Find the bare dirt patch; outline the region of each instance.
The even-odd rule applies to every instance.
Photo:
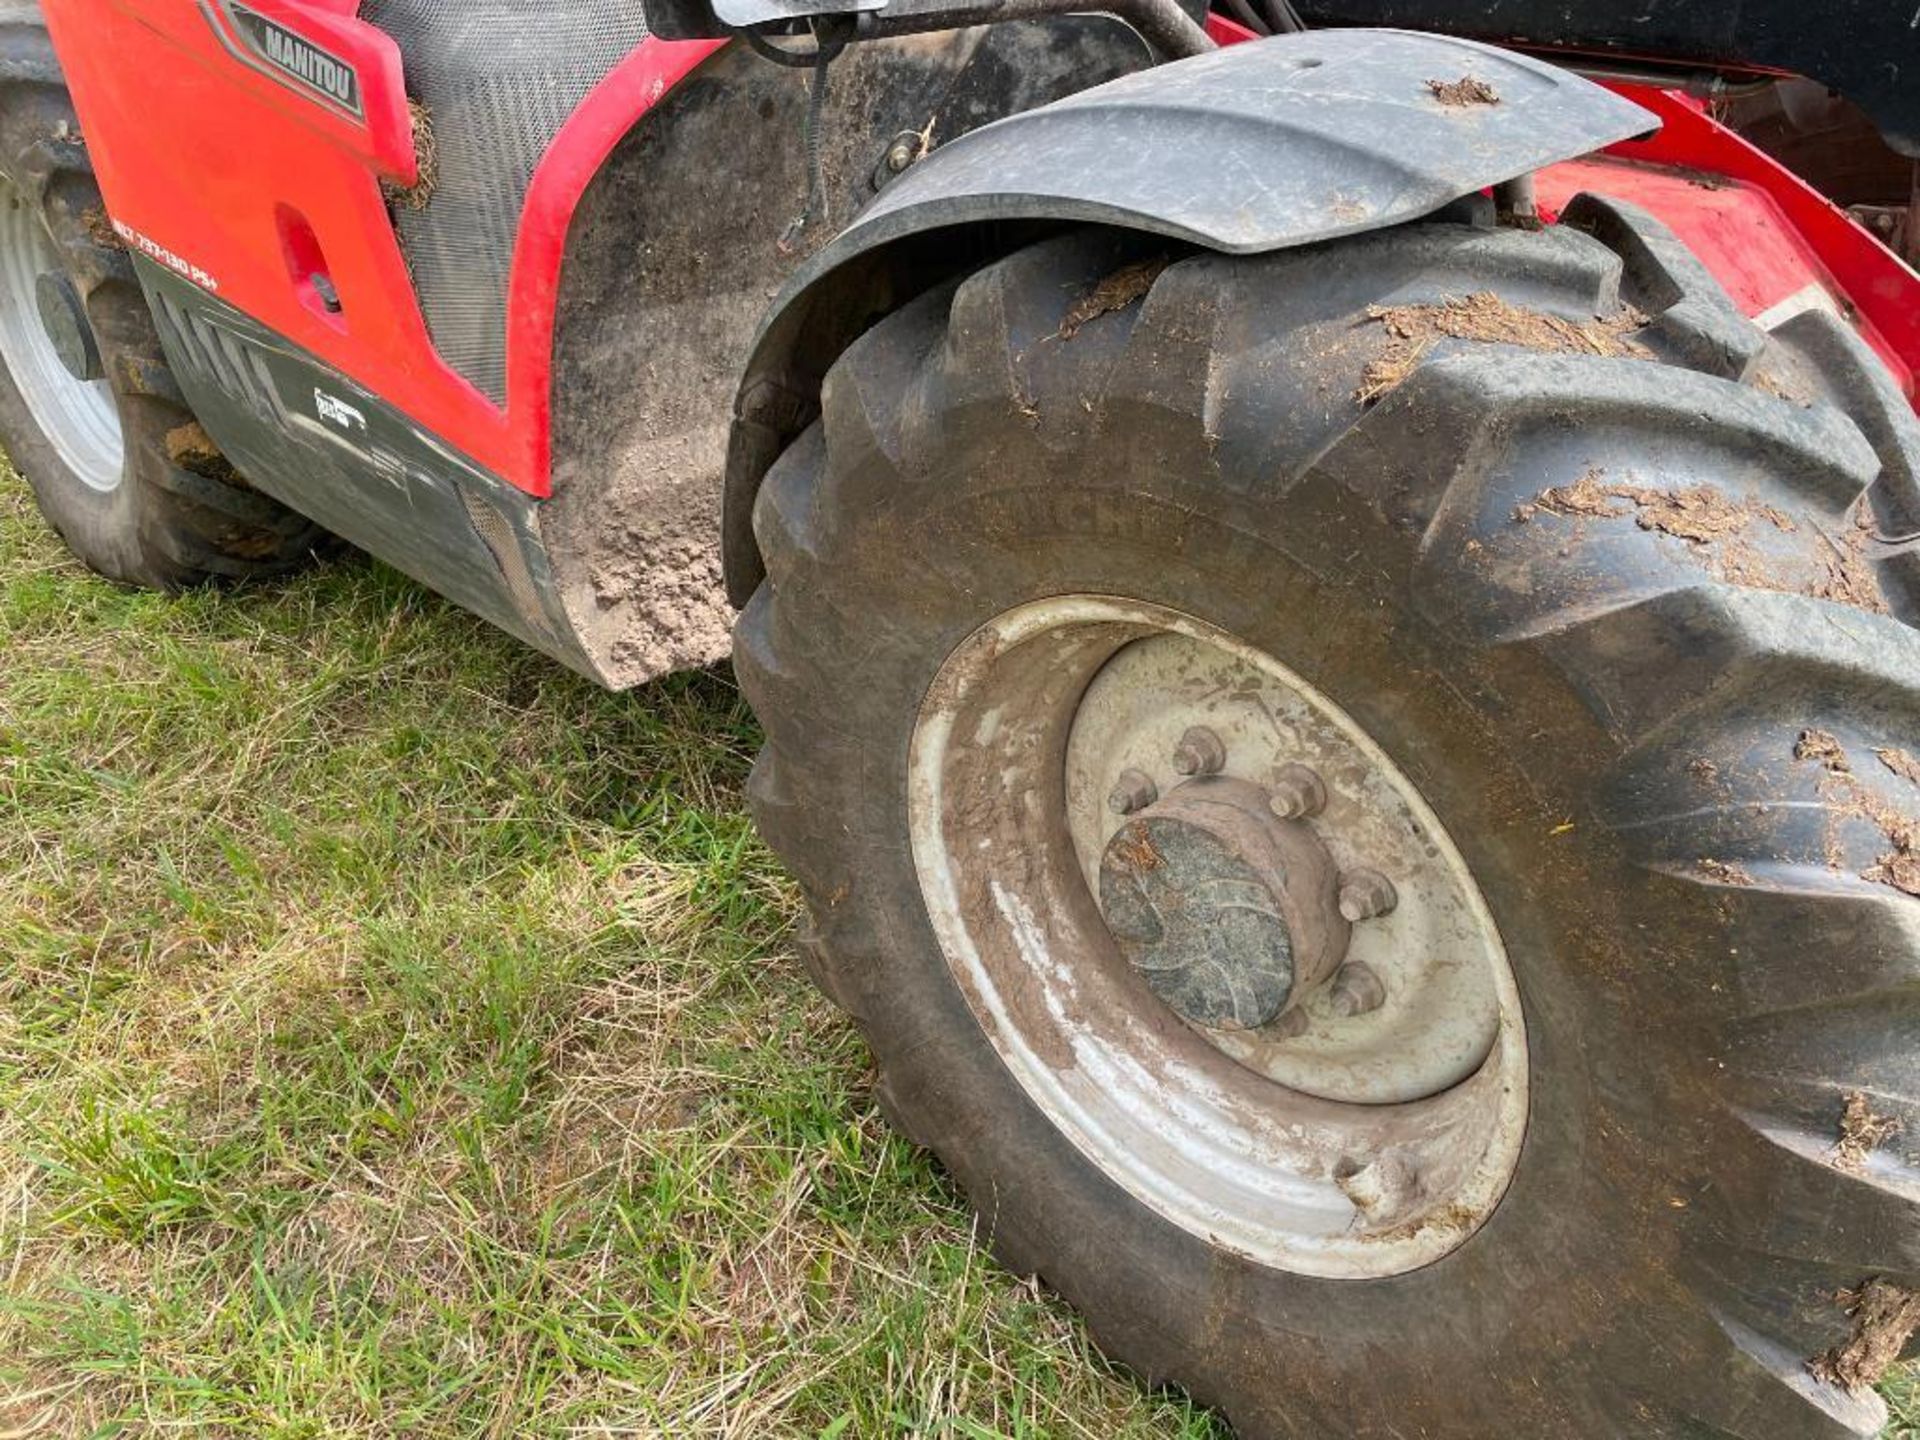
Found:
[[[1084,325],[1099,317],[1122,310],[1142,299],[1171,262],[1170,257],[1161,256],[1128,265],[1108,275],[1071,307],[1061,322],[1056,335],[1063,342],[1070,341]]]
[[[1876,1114],[1864,1093],[1856,1091],[1845,1096],[1834,1155],[1835,1163],[1846,1170],[1855,1171],[1862,1169],[1872,1152],[1900,1133],[1903,1127],[1896,1118]]]
[[[1382,325],[1390,335],[1387,349],[1368,366],[1354,398],[1368,404],[1406,380],[1430,345],[1444,338],[1513,345],[1545,353],[1648,358],[1650,352],[1627,336],[1647,323],[1645,314],[1629,306],[1614,316],[1581,322],[1516,306],[1490,292],[1476,292],[1462,299],[1452,297],[1439,303],[1368,308],[1367,318]]]
[[[1853,1390],[1865,1390],[1883,1379],[1895,1367],[1906,1345],[1920,1325],[1920,1295],[1877,1277],[1855,1291],[1843,1292],[1837,1297],[1853,1321],[1851,1337],[1809,1362],[1808,1370],[1816,1379]]]
[[[1453,81],[1427,80],[1427,87],[1442,105],[1455,108],[1501,104],[1500,96],[1492,86],[1476,77],[1469,75]]]

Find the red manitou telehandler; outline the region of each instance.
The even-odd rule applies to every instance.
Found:
[[[767,734],[750,790],[757,821],[808,896],[807,966],[871,1040],[885,1112],[965,1185],[997,1256],[1077,1304],[1111,1355],[1222,1410],[1242,1435],[1816,1439],[1877,1434],[1886,1414],[1873,1389],[1920,1321],[1920,313],[1914,155],[1920,155],[1920,32],[1909,0],[1296,0],[728,0],[54,0],[0,6],[0,436],[54,528],[103,575],[161,589],[278,573],[339,535],[610,688],[730,656]]]

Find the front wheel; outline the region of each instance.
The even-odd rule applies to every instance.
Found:
[[[1044,242],[918,300],[865,334],[827,376],[820,419],[768,474],[754,519],[770,577],[738,622],[735,663],[769,735],[751,787],[758,821],[810,898],[809,965],[871,1038],[887,1113],[965,1184],[1001,1257],[1074,1301],[1112,1354],[1223,1409],[1245,1436],[1870,1436],[1884,1418],[1844,1295],[1905,1293],[1920,1275],[1920,1173],[1889,1136],[1920,1125],[1920,761],[1920,638],[1894,614],[1912,601],[1868,556],[1876,503],[1914,433],[1859,343],[1824,316],[1769,337],[1747,325],[1673,239],[1643,215],[1588,198],[1542,234],[1433,223],[1265,258],[1178,254],[1142,237],[1092,230]]]

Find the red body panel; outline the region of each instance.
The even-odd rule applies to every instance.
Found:
[[[133,245],[213,282],[220,296],[365,386],[484,467],[534,494],[547,493],[552,319],[566,232],[577,200],[606,154],[636,118],[722,42],[645,42],[604,80],[562,130],[534,176],[519,230],[512,275],[507,403],[500,408],[441,361],[432,344],[380,192],[382,178],[404,184],[416,178],[399,52],[383,32],[354,18],[358,0],[248,0],[249,7],[355,65],[360,75],[366,121],[359,122],[242,63],[223,43],[207,13],[185,0],[45,0],[47,18],[88,137],[111,216]],[[340,314],[329,314],[306,277],[317,256],[340,299]]]
[[[321,104],[234,57],[207,10],[181,0],[46,0],[45,10],[87,134],[112,218],[133,245],[217,288],[223,298],[354,379],[485,468],[536,496],[548,493],[551,370],[556,298],[568,226],[580,197],[613,146],[654,103],[724,42],[644,42],[601,82],[558,134],[533,176],[519,228],[510,283],[506,407],[499,407],[441,361],[434,350],[386,211],[380,181],[411,182],[414,163],[398,51],[388,36],[355,18],[356,0],[247,0],[252,9],[354,64],[361,78],[364,122]],[[1676,95],[1630,91],[1667,122],[1653,142],[1622,147],[1617,158],[1558,167],[1543,179],[1550,200],[1585,184],[1645,205],[1691,242],[1745,308],[1755,315],[1815,282],[1837,293],[1909,392],[1920,360],[1920,281],[1869,234],[1777,165]],[[1707,188],[1647,166],[1683,166],[1731,177],[1731,186]],[[342,305],[331,315],[306,274],[322,265]],[[1216,16],[1211,29],[1225,44],[1249,37]]]

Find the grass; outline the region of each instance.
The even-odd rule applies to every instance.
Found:
[[[43,529],[16,479],[0,479],[0,1435],[325,1437],[774,1436],[1224,1438],[1214,1420],[1106,1366],[1065,1307],[992,1265],[944,1177],[879,1122],[862,1043],[806,983],[788,944],[797,904],[739,803],[756,730],[725,673],[685,676],[610,698],[370,561],[346,559],[271,588],[169,599],[126,592],[86,575]],[[1920,1435],[1920,1390],[1895,1390],[1896,1434]]]
[[[1213,1420],[1103,1364],[1066,1308],[993,1266],[958,1197],[929,1160],[886,1132],[871,1103],[865,1047],[805,981],[789,945],[796,899],[745,819],[740,794],[757,732],[725,672],[682,677],[611,698],[377,565],[348,558],[278,586],[170,599],[127,592],[86,575],[42,527],[18,480],[0,475],[0,1357],[0,1435],[325,1437],[668,1436],[1218,1437]]]

